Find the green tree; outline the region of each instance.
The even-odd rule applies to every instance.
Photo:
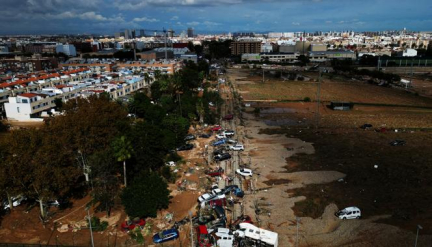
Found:
[[[156,217],[158,210],[167,208],[169,204],[169,192],[167,184],[158,174],[154,173],[144,173],[134,179],[133,183],[129,187],[125,188],[121,196],[122,202],[124,206],[126,213],[131,217]]]
[[[7,145],[7,154],[4,161],[8,169],[9,175],[13,181],[13,184],[17,186],[16,191],[25,195],[39,202],[41,219],[45,219],[46,215],[45,205],[48,200],[57,199],[70,191],[77,182],[82,173],[76,165],[75,158],[73,151],[68,148],[63,138],[54,133],[50,132],[46,127],[39,130],[35,129],[13,131],[6,141]]]
[[[97,205],[95,209],[98,211],[105,211],[109,218],[111,211],[115,204],[115,200],[119,197],[120,193],[120,183],[117,174],[122,170],[118,168],[116,160],[111,149],[110,148],[105,150],[96,152],[90,156],[88,162],[91,168],[92,181],[93,185],[92,195],[93,199],[93,204]]]
[[[130,159],[132,157],[133,149],[130,141],[124,136],[117,137],[119,138],[114,139],[112,146],[113,147],[114,155],[119,162],[123,162],[124,182],[124,186],[127,187],[127,181],[126,164],[126,160]]]
[[[144,170],[149,171],[155,171],[164,165],[163,159],[166,154],[168,149],[164,141],[164,135],[161,129],[158,124],[153,124],[149,122],[146,121],[142,122],[137,122],[133,128],[129,136],[133,146],[135,162],[134,167],[135,174],[139,174],[139,172]]]

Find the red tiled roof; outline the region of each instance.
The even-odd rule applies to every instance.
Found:
[[[24,93],[17,96],[29,98],[35,97],[39,94],[31,93]]]
[[[55,73],[51,74],[38,77],[33,77],[26,79],[19,80],[9,83],[2,83],[0,84],[0,88],[11,87],[16,85],[20,85],[27,86],[28,83],[34,81],[35,81],[52,78],[56,77],[60,77],[60,74],[58,73]],[[64,74],[68,74],[67,75],[75,73],[83,72],[88,70],[88,68],[82,68],[74,70],[64,72]],[[20,76],[20,78],[24,78],[22,77]]]

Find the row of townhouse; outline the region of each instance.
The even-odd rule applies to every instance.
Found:
[[[21,94],[27,93],[31,93],[39,91],[45,88],[52,87],[65,84],[71,82],[85,79],[90,77],[89,69],[77,69],[79,70],[64,71],[61,73],[54,73],[36,77],[32,77],[25,79],[18,80],[5,82],[0,84],[0,113],[5,113],[4,104],[9,101],[9,97],[14,97]]]
[[[8,98],[9,102],[4,104],[5,106],[6,116],[9,120],[20,121],[43,121],[42,117],[48,115],[56,105],[55,102],[57,98],[65,102],[72,99],[79,97],[85,98],[95,94],[107,93],[114,99],[125,96],[145,88],[149,87],[151,83],[144,80],[144,78],[136,76],[129,76],[117,81],[115,80],[111,80],[105,83],[97,82],[89,80],[79,81],[72,81],[67,84],[58,85],[53,87],[44,88],[36,92],[22,94]]]

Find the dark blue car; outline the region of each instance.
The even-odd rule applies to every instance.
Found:
[[[219,140],[214,142],[213,145],[214,146],[218,146],[226,143],[226,139],[221,139]]]
[[[153,236],[153,242],[156,243],[162,243],[179,238],[179,233],[177,229],[173,228],[172,229],[168,229],[158,233]]]

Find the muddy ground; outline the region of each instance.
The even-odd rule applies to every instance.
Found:
[[[279,242],[284,246],[293,246],[298,240],[300,246],[403,246],[414,244],[417,223],[423,226],[418,246],[424,246],[432,241],[431,234],[431,211],[429,207],[432,190],[430,177],[432,155],[428,152],[432,144],[431,124],[431,112],[423,108],[379,107],[358,107],[350,112],[334,112],[321,103],[318,119],[316,102],[278,103],[260,103],[250,102],[253,106],[244,108],[244,118],[248,149],[254,171],[260,174],[256,179],[257,191],[253,197],[245,202],[247,213],[257,216],[257,220],[261,226],[274,230],[280,234]],[[247,98],[250,92],[244,91],[245,87],[259,83],[248,79],[249,72],[230,70],[231,80],[238,85],[243,98]],[[363,219],[342,221],[333,215],[338,209],[356,205],[362,209]],[[416,97],[420,106],[429,105],[430,100],[410,94],[390,91],[386,89],[378,92],[389,92],[391,100],[398,95],[405,97],[404,102],[416,106]],[[404,146],[396,147],[390,146],[389,142],[396,139],[403,139],[408,143]],[[375,126],[366,132],[358,127],[369,122]],[[299,236],[297,241],[296,217],[299,217]],[[266,92],[271,92],[271,82],[266,81]],[[276,94],[281,94],[280,88],[275,87]],[[375,128],[386,132],[374,132]],[[373,95],[364,100],[375,99]],[[360,90],[362,85],[353,85]],[[390,99],[385,95],[380,95],[385,99]],[[342,90],[336,95],[343,95]]]

